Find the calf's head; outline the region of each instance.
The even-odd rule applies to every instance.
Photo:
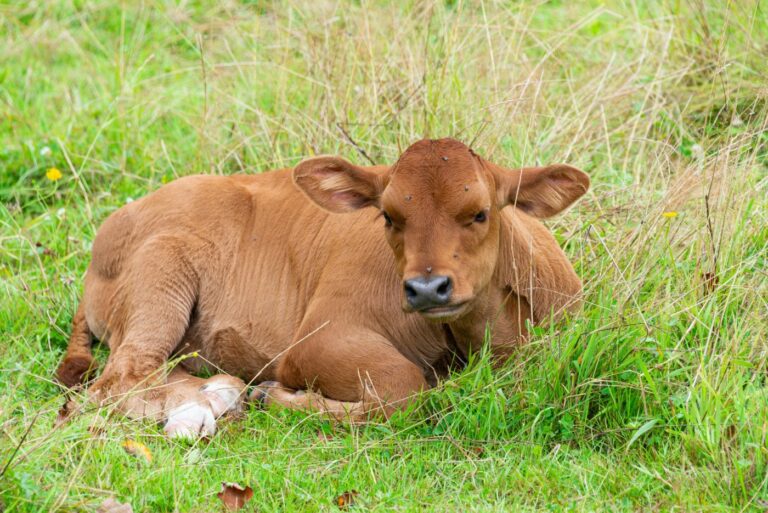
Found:
[[[416,311],[427,318],[446,322],[460,317],[470,311],[474,301],[490,282],[497,264],[500,236],[501,208],[517,208],[536,218],[550,217],[565,209],[585,193],[590,185],[588,176],[575,168],[560,164],[519,169],[506,169],[486,161],[460,142],[450,139],[419,141],[408,148],[393,166],[359,167],[338,157],[322,156],[303,161],[293,171],[294,182],[314,202],[331,212],[342,213],[364,208],[377,208],[381,213],[384,233],[394,255],[403,286],[403,308],[410,312]]]

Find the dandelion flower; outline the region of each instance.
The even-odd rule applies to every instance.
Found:
[[[679,212],[673,211],[662,212],[662,216],[666,218],[673,218],[677,217],[678,213]]]
[[[136,457],[142,458],[148,463],[152,463],[152,454],[148,447],[141,443],[133,440],[127,439],[122,444],[123,449],[129,454]]]
[[[50,167],[46,172],[46,178],[51,181],[55,182],[61,179],[63,175],[61,171],[58,168],[54,167]]]

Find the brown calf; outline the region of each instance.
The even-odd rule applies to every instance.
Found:
[[[72,387],[92,365],[90,347],[92,334],[112,349],[104,371],[87,392],[97,402],[113,401],[128,415],[166,421],[165,430],[171,437],[213,434],[216,417],[240,407],[246,382],[266,381],[255,390],[260,399],[290,407],[326,411],[335,416],[359,419],[374,411],[391,412],[444,374],[451,358],[476,350],[490,328],[493,354],[504,358],[526,337],[526,319],[536,323],[578,305],[582,284],[552,236],[537,219],[557,214],[583,195],[590,185],[585,173],[565,165],[508,170],[486,161],[457,140],[423,140],[409,147],[393,166],[359,167],[337,157],[310,158],[294,168],[252,176],[188,176],[112,213],[99,230],[67,353],[58,371],[59,380]],[[165,373],[168,359],[193,353],[169,373]],[[223,372],[205,380],[189,375],[203,370]]]

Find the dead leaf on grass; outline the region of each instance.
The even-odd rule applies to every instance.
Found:
[[[94,438],[106,438],[107,433],[103,426],[90,425],[87,429],[90,435]]]
[[[42,243],[38,242],[35,243],[37,253],[45,256],[49,256],[53,257],[56,256],[55,252],[49,248],[44,246]]]
[[[63,406],[58,410],[54,425],[56,427],[60,426],[67,422],[72,413],[73,407],[72,409],[71,401],[66,400]]]
[[[129,454],[138,458],[142,458],[148,463],[152,463],[152,456],[151,452],[148,447],[141,443],[133,440],[127,439],[122,444],[123,449]]]
[[[719,277],[713,272],[705,272],[703,275],[704,295],[708,295],[714,292],[719,284]]]
[[[97,510],[97,513],[133,513],[132,507],[128,504],[121,503],[111,498],[104,501]]]
[[[217,495],[228,511],[236,511],[242,509],[245,505],[253,496],[253,492],[252,488],[248,486],[244,487],[237,483],[232,483],[222,482],[222,489]]]
[[[337,497],[335,501],[336,505],[339,509],[345,510],[352,506],[355,502],[359,493],[355,489],[350,491],[346,491]]]

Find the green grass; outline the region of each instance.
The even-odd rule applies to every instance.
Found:
[[[136,511],[217,511],[221,480],[253,486],[252,511],[333,511],[338,494],[356,489],[360,511],[763,511],[768,505],[768,63],[768,6],[757,1],[571,2],[436,2],[104,1],[53,1],[0,3],[0,437],[0,511],[93,511],[108,496],[130,503]],[[157,426],[91,412],[56,430],[52,425],[65,396],[51,378],[67,340],[95,230],[111,211],[179,176],[196,173],[250,173],[293,164],[311,154],[332,153],[366,164],[356,145],[375,162],[390,162],[410,143],[424,136],[456,136],[498,163],[512,166],[563,161],[580,167],[592,175],[593,189],[575,209],[549,223],[585,281],[585,311],[553,326],[537,328],[532,340],[503,370],[493,372],[481,354],[468,369],[427,395],[413,410],[389,421],[353,428],[297,412],[251,410],[241,419],[223,422],[211,443],[185,444],[165,440]],[[150,464],[124,453],[121,443],[128,438],[147,444],[154,457]],[[60,168],[64,178],[54,183],[45,177],[49,167]]]

